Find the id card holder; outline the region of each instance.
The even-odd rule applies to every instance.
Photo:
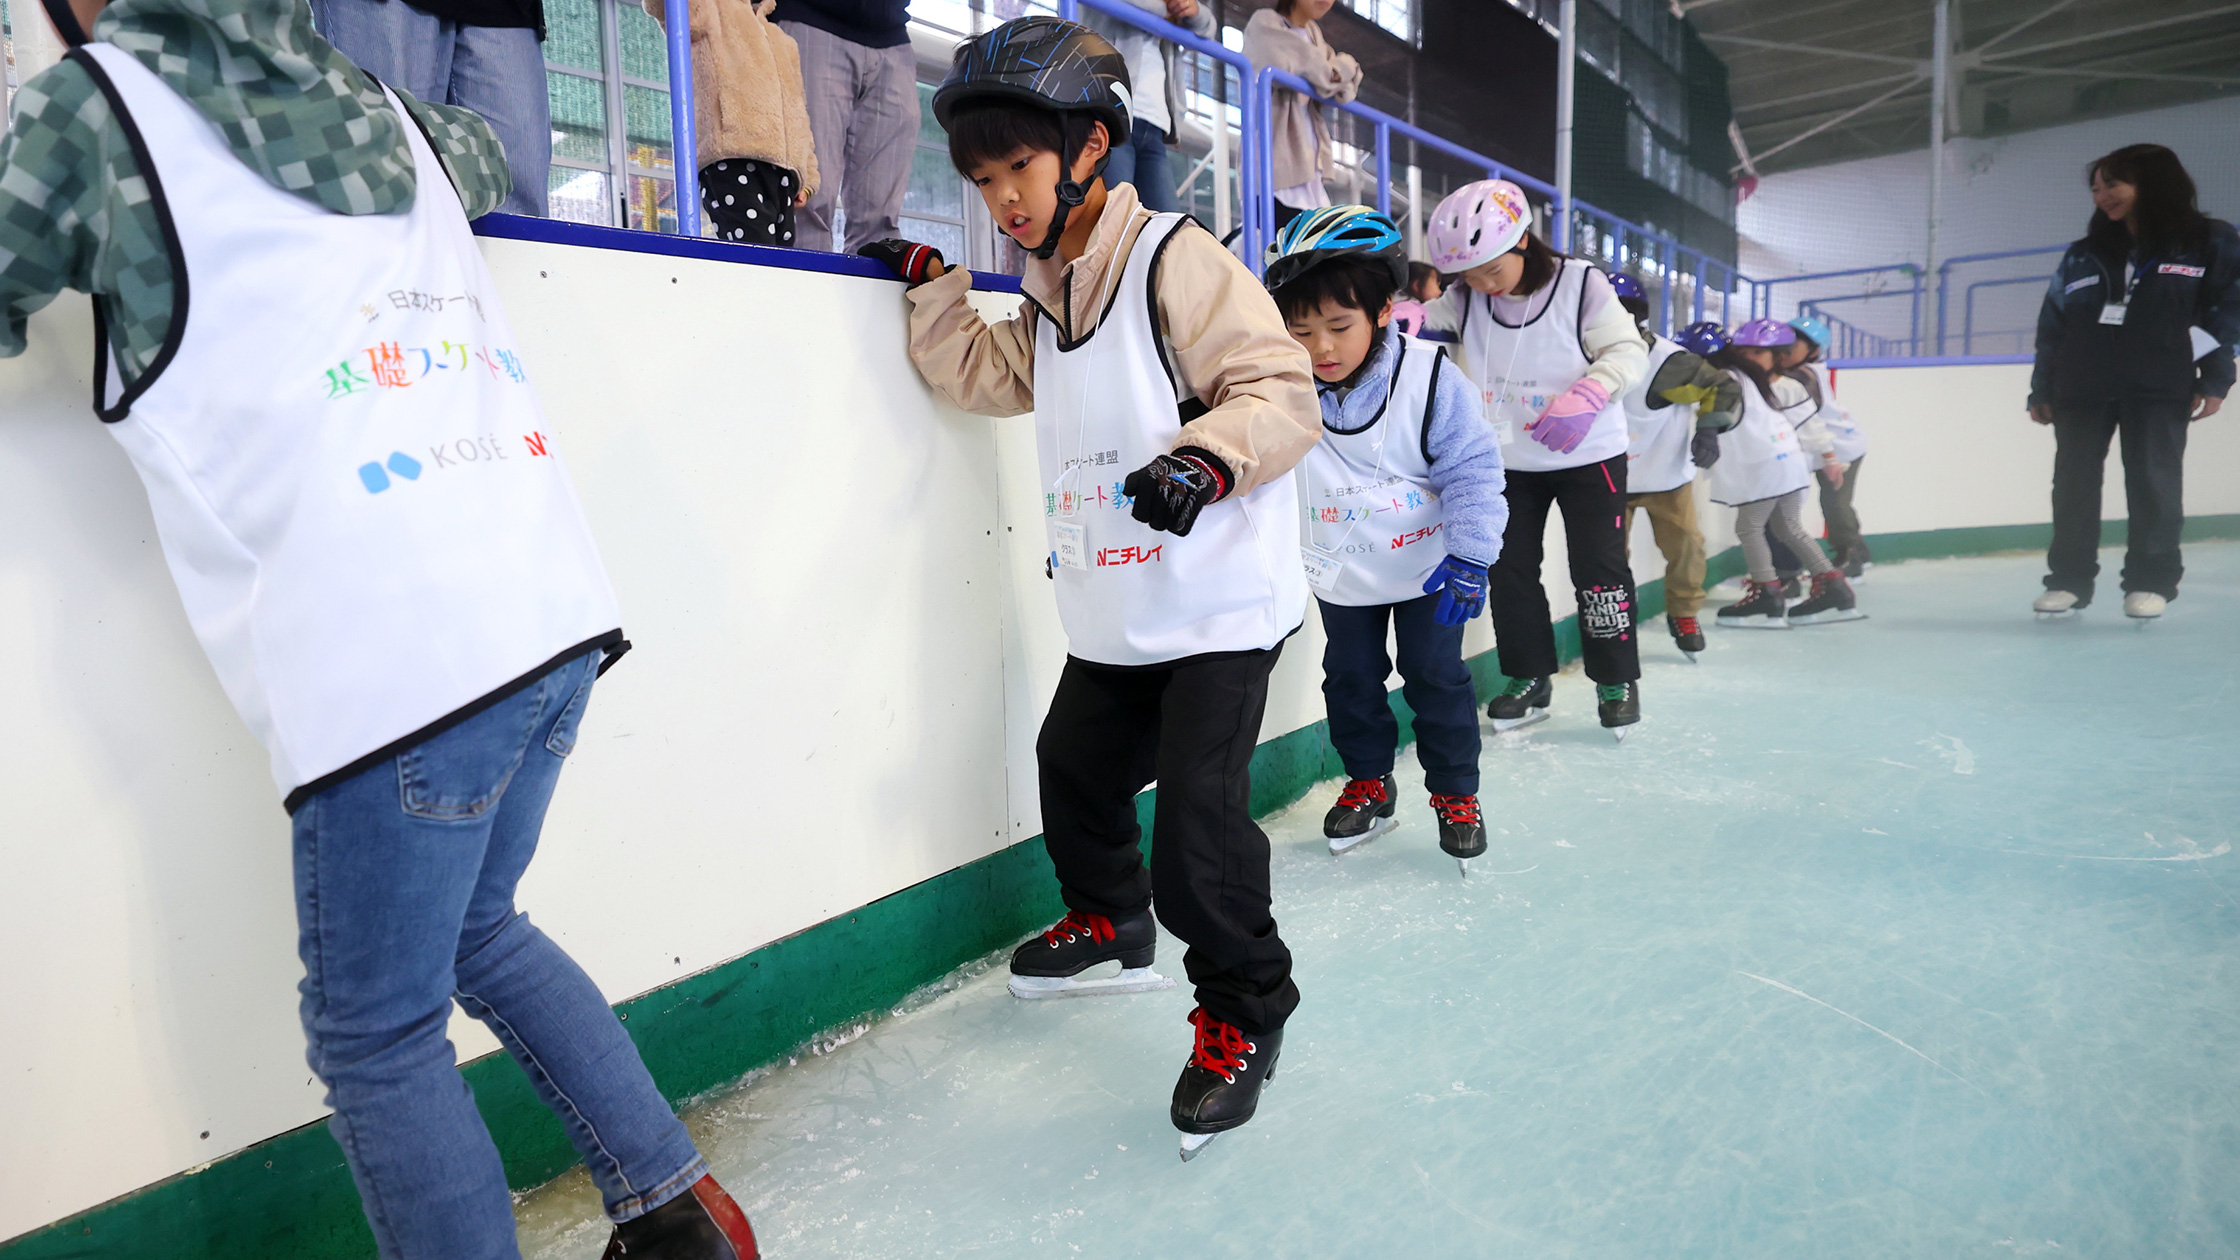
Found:
[[[2122,325],[2125,321],[2127,310],[2127,302],[2115,301],[2104,304],[2098,322],[2103,325]]]
[[[1058,519],[1052,523],[1052,537],[1056,566],[1085,571],[1088,567],[1084,524],[1077,520]]]
[[[1512,441],[1514,430],[1513,422],[1505,418],[1493,420],[1492,425],[1498,445],[1508,446]]]
[[[1328,594],[1334,591],[1344,565],[1344,560],[1311,546],[1305,546],[1300,549],[1307,582],[1317,592]]]

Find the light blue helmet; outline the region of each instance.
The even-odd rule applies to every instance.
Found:
[[[1800,335],[1811,342],[1813,349],[1824,350],[1830,344],[1831,333],[1826,321],[1816,315],[1808,315],[1789,321],[1789,325]]]
[[[1319,208],[1297,215],[1278,232],[1262,280],[1271,293],[1320,263],[1350,254],[1385,263],[1393,275],[1393,292],[1404,288],[1408,279],[1408,260],[1404,238],[1395,223],[1387,216],[1365,205],[1344,205]]]

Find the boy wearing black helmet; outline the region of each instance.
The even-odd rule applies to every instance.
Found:
[[[1325,435],[1301,463],[1299,477],[1306,508],[1306,566],[1327,635],[1323,687],[1333,743],[1349,778],[1324,824],[1332,854],[1346,852],[1390,826],[1396,812],[1395,754],[1399,731],[1385,688],[1395,662],[1385,653],[1390,626],[1442,849],[1463,868],[1487,848],[1478,802],[1480,738],[1473,679],[1462,657],[1463,626],[1484,611],[1490,565],[1497,559],[1508,514],[1500,449],[1475,389],[1439,348],[1389,327],[1395,296],[1408,279],[1405,241],[1389,217],[1357,204],[1307,211],[1285,225],[1264,278],[1293,337],[1308,351],[1318,383]]]
[[[1051,573],[1070,651],[1036,747],[1045,839],[1070,913],[1013,955],[1011,990],[1021,998],[1143,990],[1168,984],[1150,970],[1156,937],[1151,912],[1190,947],[1183,962],[1197,993],[1195,1050],[1175,1089],[1171,1113],[1187,1159],[1212,1136],[1250,1120],[1298,995],[1270,907],[1268,840],[1249,815],[1249,772],[1275,656],[1306,614],[1295,489],[1288,474],[1320,434],[1308,362],[1253,276],[1188,217],[1143,211],[1131,185],[1106,186],[1099,177],[1112,142],[1130,129],[1125,61],[1100,37],[1076,23],[1038,16],[1010,22],[963,45],[933,102],[958,169],[978,187],[997,224],[1030,252],[1019,315],[988,325],[966,303],[971,278],[926,246],[892,240],[864,248],[911,284],[911,355],[928,382],[963,410],[998,416],[1035,411]],[[1146,872],[1133,798],[1156,778],[1155,846]],[[1117,962],[1119,976],[1086,978],[1088,969]]]

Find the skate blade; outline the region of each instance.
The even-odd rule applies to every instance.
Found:
[[[1856,609],[1848,610],[1832,610],[1816,614],[1809,614],[1804,617],[1790,619],[1790,625],[1822,625],[1867,619],[1868,614]]]
[[[1683,649],[1682,654],[1691,665],[1699,664],[1698,653],[1687,651]]]
[[[1774,630],[1784,630],[1792,628],[1793,623],[1786,617],[1763,616],[1746,618],[1719,618],[1716,624],[1728,628]]]
[[[1179,1152],[1181,1160],[1186,1163],[1192,1160],[1218,1137],[1219,1133],[1195,1134],[1185,1133],[1180,1136],[1180,1148]]]
[[[2050,611],[2040,610],[2035,611],[2035,617],[2039,622],[2062,621],[2077,618],[2082,610],[2075,608]]]
[[[1489,719],[1496,732],[1506,732],[1524,728],[1548,719],[1549,715],[1547,709],[1533,709],[1526,716],[1515,719]]]
[[[1331,855],[1336,856],[1347,852],[1391,829],[1396,823],[1396,817],[1385,817],[1377,820],[1368,831],[1354,837],[1328,837],[1328,848]]]
[[[1465,858],[1456,858],[1461,875],[1463,879],[1467,880],[1469,876],[1469,870],[1471,859]]]
[[[1629,724],[1622,726],[1607,728],[1617,743],[1621,744],[1625,741],[1635,724]]]
[[[1029,1000],[1128,994],[1160,990],[1173,987],[1176,981],[1146,967],[1120,970],[1117,974],[1103,977],[1043,977],[1011,975],[1008,987],[1013,997]]]

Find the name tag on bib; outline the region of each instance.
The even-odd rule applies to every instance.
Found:
[[[1052,534],[1055,560],[1058,566],[1084,571],[1088,569],[1085,535],[1085,526],[1077,521],[1058,520],[1052,523]]]
[[[1331,593],[1335,588],[1344,565],[1343,560],[1309,546],[1301,548],[1302,561],[1308,583],[1314,590],[1326,594]]]
[[[2099,318],[2099,323],[2103,325],[2121,325],[2125,323],[2127,308],[2127,302],[2109,302],[2104,305]]]

